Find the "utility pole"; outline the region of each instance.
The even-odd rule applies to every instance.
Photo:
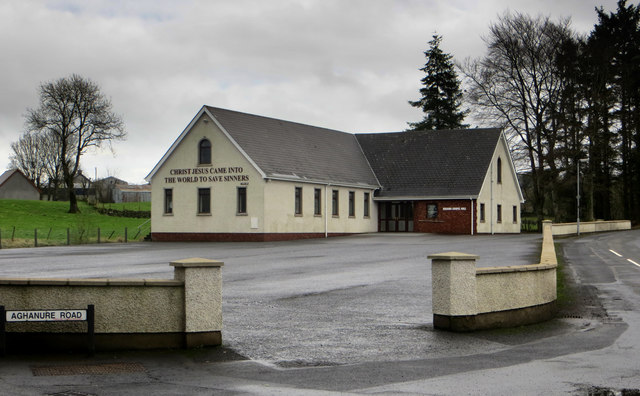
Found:
[[[588,159],[581,159],[577,161],[577,223],[577,234],[579,237],[580,233],[580,175],[581,171],[580,164],[588,162]]]

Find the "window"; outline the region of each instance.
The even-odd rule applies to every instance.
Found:
[[[516,224],[518,219],[517,210],[517,206],[514,205],[513,208],[513,223]]]
[[[315,189],[314,190],[314,215],[319,216],[321,216],[322,212],[321,205],[321,189],[317,188]]]
[[[349,191],[349,217],[355,217],[355,192],[353,191]]]
[[[366,192],[364,194],[364,207],[363,205],[364,213],[364,217],[369,217],[370,215],[370,193]]]
[[[165,189],[164,192],[164,213],[167,214],[172,214],[173,212],[173,198],[172,189]]]
[[[339,216],[339,191],[337,190],[332,190],[332,215],[335,216]]]
[[[247,188],[245,187],[238,187],[237,190],[237,214],[247,214]]]
[[[211,144],[209,140],[205,138],[200,141],[199,146],[199,150],[198,163],[201,164],[211,164]]]
[[[496,219],[497,223],[501,223],[502,221],[502,211],[501,213],[502,208],[500,204],[498,204],[497,207]]]
[[[295,187],[295,198],[294,211],[295,215],[302,215],[302,187]]]
[[[198,214],[209,214],[210,212],[211,195],[210,188],[198,188]]]
[[[427,207],[427,218],[430,219],[437,219],[438,215],[438,209],[437,204],[428,204]]]
[[[497,161],[497,183],[500,184],[502,183],[502,163],[501,158],[498,158]]]
[[[480,205],[480,222],[485,222],[485,205],[486,204],[482,203]]]

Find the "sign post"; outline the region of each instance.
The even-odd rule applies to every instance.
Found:
[[[3,356],[5,355],[5,347],[6,343],[5,334],[5,310],[4,306],[0,306],[0,317],[2,318],[0,321],[0,355]]]

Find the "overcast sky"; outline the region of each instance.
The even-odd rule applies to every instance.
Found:
[[[616,0],[278,0],[182,1],[160,0],[61,0],[57,1],[7,0],[0,3],[0,172],[9,167],[10,143],[17,141],[24,128],[24,111],[38,106],[38,85],[76,73],[96,81],[125,122],[128,140],[114,143],[113,148],[86,154],[80,162],[88,177],[116,176],[131,183],[140,183],[204,104],[351,132],[404,131],[408,122],[422,119],[421,112],[406,102],[417,99],[425,51],[434,32],[443,36],[442,49],[458,60],[481,57],[487,49],[482,39],[487,34],[488,26],[507,10],[556,18],[571,17],[574,30],[587,34],[597,20],[595,6],[615,11]]]

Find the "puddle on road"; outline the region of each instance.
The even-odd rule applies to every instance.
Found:
[[[640,389],[618,389],[602,387],[587,387],[579,389],[582,394],[589,396],[640,396]]]
[[[339,366],[342,364],[328,361],[317,361],[297,359],[298,360],[291,360],[281,361],[275,362],[275,365],[281,368],[300,368],[321,367],[328,367]]]

